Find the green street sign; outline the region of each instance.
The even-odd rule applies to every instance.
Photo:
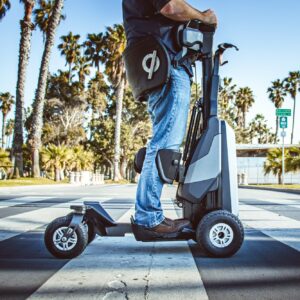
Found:
[[[280,117],[280,127],[281,129],[285,129],[288,128],[288,118],[286,117]]]
[[[276,112],[276,116],[281,117],[290,117],[292,112],[291,113],[291,109],[277,109]]]

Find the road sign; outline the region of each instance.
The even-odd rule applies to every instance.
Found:
[[[285,133],[287,132],[283,131],[281,133],[281,137],[284,138],[285,138],[287,134]]]
[[[277,109],[276,112],[276,116],[281,117],[287,117],[291,116],[291,109]]]
[[[288,117],[284,116],[285,117],[280,117],[280,127],[281,129],[285,129],[288,128]]]

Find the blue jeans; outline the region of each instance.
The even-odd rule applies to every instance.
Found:
[[[148,111],[151,117],[152,123],[152,138],[148,145],[145,159],[141,175],[139,180],[136,197],[135,214],[135,222],[140,225],[150,228],[154,227],[161,223],[164,219],[163,211],[161,205],[160,199],[163,187],[163,183],[158,174],[155,160],[157,153],[160,149],[169,149],[178,150],[183,142],[186,130],[190,99],[190,78],[184,68],[172,68],[169,82],[162,88],[154,91],[150,94],[148,102]]]

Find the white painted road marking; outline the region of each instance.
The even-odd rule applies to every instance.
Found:
[[[35,210],[19,214],[3,218],[0,219],[0,241],[8,239],[28,231],[34,230],[39,227],[49,223],[58,217],[66,215],[70,212],[70,204],[80,204],[83,202],[81,198],[73,200],[67,203],[63,203],[46,208],[36,209]],[[105,203],[102,199],[102,203],[105,204]]]
[[[52,299],[54,294],[57,299],[137,299],[191,299],[204,300],[208,299],[203,283],[188,245],[186,241],[178,242],[148,243],[136,242],[133,236],[124,237],[100,237],[88,246],[84,253],[79,257],[72,260],[53,276],[32,295],[29,299]],[[168,217],[177,217],[172,201],[162,201],[162,205]],[[133,211],[133,207],[117,221],[127,221]]]
[[[300,252],[300,222],[296,220],[274,213],[252,205],[248,205],[240,204],[240,216],[243,223],[255,229],[260,231],[274,239],[291,247]]]

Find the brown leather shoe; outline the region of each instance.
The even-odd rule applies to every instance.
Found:
[[[190,223],[188,220],[180,219],[176,220],[172,220],[168,218],[165,218],[163,222],[162,222],[158,225],[150,229],[154,232],[157,233],[163,233],[161,234],[168,233],[176,233],[180,231],[184,228],[190,225]]]
[[[177,219],[173,220],[169,218],[165,217],[167,218],[165,218],[167,221],[174,222],[176,227],[180,230],[186,227],[191,227],[191,224],[189,220],[185,219]]]

